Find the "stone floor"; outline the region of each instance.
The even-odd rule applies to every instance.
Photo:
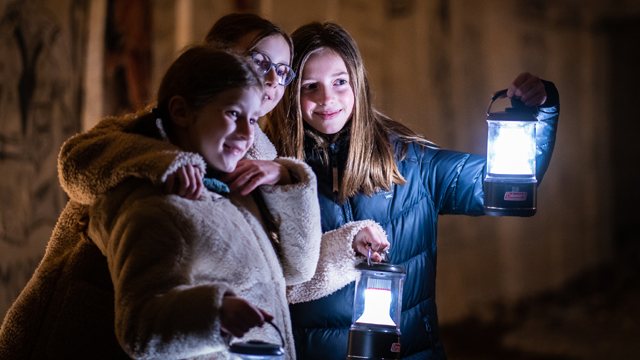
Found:
[[[614,262],[583,274],[569,283],[561,290],[543,294],[524,300],[512,310],[501,309],[495,321],[491,323],[482,322],[472,318],[453,324],[444,325],[441,329],[442,338],[449,360],[519,360],[593,360],[597,359],[640,360],[640,250],[640,239],[619,253]]]

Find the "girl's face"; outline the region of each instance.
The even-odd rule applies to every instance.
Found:
[[[273,63],[280,64],[290,65],[290,48],[285,38],[280,35],[274,35],[260,40],[252,50],[258,52],[265,54],[270,58]],[[265,115],[274,109],[283,96],[285,87],[278,84],[276,72],[276,68],[272,67],[267,74],[264,75],[264,83],[265,93],[261,108],[261,116]],[[252,32],[240,38],[235,50],[245,53],[258,32]]]
[[[252,146],[254,138],[254,126],[261,113],[261,105],[263,93],[257,87],[231,89],[219,94],[214,100],[192,115],[189,119],[188,135],[191,148],[187,150],[199,153],[209,165],[222,172],[233,172],[239,160],[243,158],[248,149]]]
[[[335,52],[324,47],[318,52],[311,55],[304,66],[301,79],[300,102],[303,119],[315,129],[325,134],[334,134],[341,130],[350,118],[353,111],[355,97],[350,82],[350,77],[343,59]]]

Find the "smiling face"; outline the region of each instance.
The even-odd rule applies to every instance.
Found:
[[[303,119],[315,129],[325,134],[334,134],[341,130],[350,118],[353,111],[355,99],[353,90],[350,83],[350,77],[343,59],[336,52],[323,47],[321,50],[311,55],[306,62],[302,71],[300,95],[300,105]]]
[[[273,63],[280,64],[290,65],[290,49],[286,40],[280,35],[274,35],[265,38],[258,42],[252,51],[260,52],[265,54],[270,58]],[[274,109],[283,96],[285,87],[278,84],[276,72],[276,68],[272,67],[268,73],[264,75],[264,81],[265,93],[261,108],[261,116],[265,115]],[[251,43],[257,34],[257,32],[252,32],[240,38],[235,49],[242,53],[246,53]]]
[[[236,167],[238,161],[243,158],[248,149],[252,146],[254,138],[254,127],[261,112],[262,91],[254,87],[248,88],[235,88],[221,93],[212,101],[189,117],[187,129],[187,144],[181,144],[185,150],[196,152],[200,154],[210,166],[221,172],[232,172]]]

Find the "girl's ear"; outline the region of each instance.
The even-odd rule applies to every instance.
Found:
[[[185,99],[181,96],[176,95],[171,98],[168,103],[168,111],[171,119],[174,124],[179,127],[186,127],[188,124],[189,111],[188,106]]]

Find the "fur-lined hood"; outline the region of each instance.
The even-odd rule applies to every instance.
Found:
[[[64,143],[58,158],[58,169],[61,185],[71,199],[81,204],[91,204],[96,198],[117,185],[124,179],[131,176],[148,179],[157,185],[164,183],[168,175],[173,173],[182,166],[191,165],[200,168],[204,174],[207,166],[200,155],[183,151],[174,145],[128,131],[138,119],[149,114],[149,108],[134,114],[128,114],[122,117],[107,117],[88,132],[74,136]],[[277,156],[276,148],[256,124],[254,143],[244,158],[259,160],[274,160]],[[105,173],[111,170],[111,174]]]
[[[86,229],[90,204],[94,215],[102,212],[106,217],[114,217],[95,203],[107,191],[123,192],[126,187],[138,181],[131,178],[145,179],[150,182],[142,186],[150,201],[162,202],[162,196],[154,192],[166,177],[180,167],[189,164],[205,170],[205,163],[199,155],[181,151],[172,145],[127,132],[129,125],[139,117],[145,115],[147,111],[118,118],[106,118],[90,131],[73,137],[65,143],[59,156],[59,172],[61,184],[71,199],[60,217],[50,241],[44,258],[30,281],[6,316],[0,331],[0,358],[100,358],[111,359],[128,358],[119,345],[114,333],[114,290],[112,281],[123,274],[114,274],[114,268],[101,261],[113,245],[113,241],[99,241],[98,248],[81,229]],[[328,295],[354,280],[358,274],[353,265],[358,261],[351,245],[354,235],[367,225],[379,226],[372,221],[352,222],[339,229],[323,235],[319,262],[317,252],[308,250],[319,247],[319,210],[317,206],[315,176],[305,164],[293,159],[279,159],[301,180],[298,184],[287,186],[261,186],[260,191],[270,212],[282,220],[279,228],[281,244],[276,244],[274,253],[271,243],[260,242],[268,251],[255,249],[245,259],[256,257],[256,252],[273,255],[263,257],[270,270],[278,269],[286,281],[288,302],[304,302]],[[263,232],[251,198],[221,199],[208,192],[210,199],[195,202],[173,197],[172,201],[149,207],[156,210],[167,206],[175,210],[184,206],[185,215],[194,210],[193,203],[203,206],[220,200],[242,215],[240,231],[251,229],[256,233]],[[247,158],[271,160],[276,157],[276,150],[261,130],[257,129],[254,146],[247,154]],[[274,284],[278,290],[274,293],[282,309],[281,320],[287,343],[293,344],[286,303],[281,294],[281,280],[265,279],[259,284]],[[114,230],[101,221],[91,221],[90,231],[97,237],[101,231],[107,240]],[[189,223],[197,217],[203,223],[209,222],[214,212],[205,217],[181,216]],[[275,341],[273,330],[266,330],[263,339]],[[140,211],[138,207],[123,207],[123,211]],[[145,229],[154,229],[157,222],[151,222]],[[230,212],[221,212],[218,216],[224,218]],[[239,233],[227,234],[231,240]],[[293,357],[291,345],[287,357]],[[124,342],[129,332],[124,330]],[[142,216],[148,216],[144,210]]]

